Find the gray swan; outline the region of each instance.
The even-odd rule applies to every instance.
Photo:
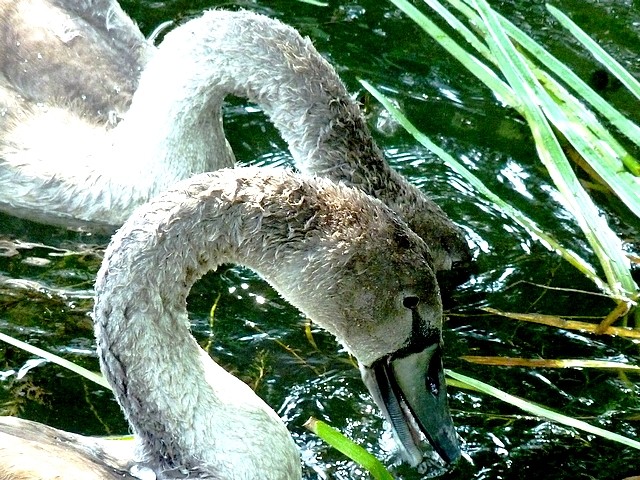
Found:
[[[377,404],[391,423],[408,459],[415,464],[422,456],[418,440],[420,429],[445,461],[454,462],[461,454],[448,408],[441,359],[442,308],[429,250],[424,242],[383,203],[354,188],[280,169],[245,167],[200,174],[140,207],[113,237],[97,277],[94,322],[101,370],[108,380],[136,438],[136,455],[118,442],[82,437],[16,418],[0,417],[0,478],[50,478],[31,476],[38,468],[54,478],[127,478],[130,467],[155,472],[156,478],[297,479],[301,476],[299,455],[289,433],[276,414],[245,385],[215,363],[191,336],[185,302],[192,283],[224,262],[248,266],[268,281],[284,298],[334,335],[359,362],[363,378]]]
[[[198,173],[234,166],[234,157],[225,139],[222,121],[222,100],[228,95],[243,96],[262,108],[286,140],[298,170],[355,186],[385,202],[430,246],[436,270],[449,270],[454,264],[465,265],[472,258],[463,234],[434,202],[389,166],[370,134],[360,110],[330,64],[321,57],[309,40],[281,22],[251,12],[209,11],[171,31],[157,49],[149,43],[115,0],[0,0],[0,211],[42,222],[74,226],[78,224],[120,226],[135,208],[177,181]]]

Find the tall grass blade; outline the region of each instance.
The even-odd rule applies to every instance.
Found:
[[[558,77],[569,87],[614,125],[628,138],[640,147],[640,127],[625,117],[598,94],[566,65],[557,59],[525,33],[505,18],[497,14],[503,26],[507,32],[516,42],[527,50],[535,59]],[[637,175],[638,167],[637,163],[630,169]]]
[[[414,6],[406,0],[389,0],[406,14],[422,28],[426,32],[440,43],[440,45],[459,61],[471,72],[487,85],[501,101],[511,105],[517,104],[517,100],[514,96],[510,87],[496,75],[492,69],[465,50],[447,34],[436,25]]]
[[[537,148],[538,154],[563,198],[565,205],[575,218],[598,258],[606,276],[610,288],[618,297],[636,296],[638,288],[630,273],[630,264],[624,253],[621,241],[611,229],[576,177],[545,115],[539,105],[543,105],[547,114],[560,121],[564,116],[561,110],[537,80],[524,59],[511,42],[496,15],[485,0],[474,0],[473,4],[480,15],[489,33],[487,40],[501,68],[503,74],[523,105],[524,115],[530,127]]]
[[[616,327],[608,326],[602,329],[600,324],[596,324],[568,319],[559,316],[534,313],[522,313],[501,311],[490,307],[481,307],[484,311],[507,318],[550,326],[560,328],[566,330],[574,330],[592,333],[598,335],[608,335],[615,336],[637,340],[640,340],[640,330],[623,327]]]
[[[34,346],[28,344],[22,341],[0,332],[0,340],[35,355],[45,359],[71,371],[97,384],[110,390],[111,388],[104,377],[100,374],[90,371],[63,358]]]
[[[380,461],[369,452],[346,437],[337,430],[324,422],[312,417],[303,426],[321,438],[327,443],[370,472],[372,476],[376,480],[393,480],[393,478]]]
[[[546,114],[553,118],[557,126],[571,123],[530,69],[528,62],[514,47],[501,25],[501,20],[485,1],[470,2],[476,9],[476,25],[482,25],[478,29],[485,33],[489,50],[479,46],[479,40],[467,29],[461,34],[484,55],[497,64],[509,84],[507,88],[488,66],[480,70],[472,68],[479,60],[469,54],[456,44],[456,48],[450,48],[452,40],[406,0],[390,0],[413,19],[488,86],[499,85],[500,92],[495,92],[521,113],[529,123],[540,157],[561,194],[568,210],[573,214],[598,258],[606,276],[608,287],[606,291],[621,299],[636,298],[638,288],[630,274],[630,265],[622,249],[622,243],[610,228],[580,184],[563,152],[556,136],[547,120]],[[568,132],[572,139],[589,158],[597,157],[600,152],[596,152],[592,146],[583,141],[579,132]],[[443,7],[435,0],[425,0],[441,14]],[[449,14],[447,20],[459,29],[459,24]],[[472,15],[468,8],[456,2],[468,15]],[[636,195],[628,195],[632,202],[638,202]],[[620,190],[631,194],[630,185]],[[544,104],[544,112],[536,103]],[[490,76],[484,75],[488,71],[492,72]],[[602,289],[602,283],[596,282]],[[595,144],[603,143],[597,140]]]
[[[498,12],[494,12],[499,19],[507,34],[520,46],[527,50],[534,59],[563,81],[570,88],[620,130],[628,138],[640,147],[640,127],[625,117],[598,94],[566,65],[558,60],[543,47]],[[496,65],[496,60],[480,39],[469,31],[457,18],[452,15],[436,0],[424,0],[426,4],[444,18],[452,27],[456,31],[462,34],[466,40],[490,62]],[[486,32],[478,14],[465,3],[459,0],[447,0],[449,4],[465,15],[476,30]],[[636,176],[640,171],[640,162],[632,158],[631,164],[626,166]]]
[[[636,216],[640,218],[640,196],[637,192],[640,188],[640,179],[635,172],[640,172],[640,165],[601,124],[590,111],[585,108],[582,103],[545,72],[539,71],[533,67],[536,76],[550,95],[554,105],[541,104],[547,116],[600,178]]]
[[[507,34],[541,64],[582,97],[579,99],[573,96],[550,75],[526,58],[529,67],[551,96],[556,104],[560,105],[563,116],[554,115],[549,117],[559,131],[565,134],[574,147],[608,186],[629,208],[636,216],[640,217],[640,195],[636,194],[640,186],[640,164],[602,125],[598,119],[584,106],[583,101],[591,105],[633,142],[640,146],[640,127],[629,120],[603,99],[565,65],[554,57],[526,34],[498,13],[494,12]],[[440,15],[478,51],[492,64],[497,64],[495,57],[482,43],[477,37],[435,0],[424,0],[428,5]],[[465,15],[478,31],[488,33],[477,13],[459,0],[448,0],[451,5]],[[521,105],[515,104],[513,108],[519,109]]]
[[[540,63],[583,98],[578,99],[571,95],[553,77],[529,61],[528,66],[549,92],[556,103],[560,105],[567,118],[550,117],[555,127],[566,135],[576,149],[616,195],[623,201],[636,216],[640,217],[640,195],[636,194],[640,186],[640,164],[602,125],[599,121],[583,104],[583,100],[592,106],[633,142],[640,146],[640,128],[625,117],[601,97],[565,65],[527,35],[498,13],[494,12],[507,33],[518,45],[526,50]],[[494,55],[486,49],[479,39],[435,0],[424,0],[427,4],[439,14],[478,51],[491,63],[497,64]],[[466,16],[476,29],[487,33],[481,20],[475,12],[465,4],[457,0],[448,0],[450,4]],[[519,108],[519,104],[511,106]]]
[[[495,60],[491,52],[484,43],[482,39],[475,34],[465,25],[439,2],[436,0],[424,0],[424,2],[443,18],[447,22],[451,28],[459,34],[479,53],[486,59],[495,64]],[[470,8],[460,2],[449,0],[449,3],[454,4],[458,10],[463,11],[469,17],[477,16]],[[475,22],[475,28],[482,28],[481,22]],[[462,50],[465,54],[469,53],[465,50]],[[458,59],[460,57],[453,55]]]
[[[544,368],[552,368],[565,369],[569,368],[611,370],[624,371],[636,373],[640,373],[640,366],[610,361],[605,361],[586,359],[560,359],[532,358],[509,357],[495,356],[484,356],[466,355],[459,358],[468,362],[481,365],[485,365],[509,367]]]
[[[530,402],[518,397],[509,394],[492,386],[473,378],[455,372],[450,370],[445,370],[445,373],[452,378],[467,385],[474,390],[487,394],[512,405],[522,410],[539,417],[546,418],[554,422],[567,426],[616,442],[620,443],[626,446],[640,450],[640,442],[604,429],[597,427],[583,421],[564,415],[542,406]]]
[[[631,74],[592,39],[576,24],[567,16],[559,10],[548,3],[546,6],[550,13],[566,28],[570,31],[578,41],[582,43],[597,60],[623,83],[636,98],[640,99],[640,83]]]
[[[553,249],[591,280],[602,290],[613,295],[606,284],[599,277],[592,265],[574,252],[564,247],[551,235],[543,230],[525,214],[502,199],[485,186],[482,181],[446,152],[431,141],[427,136],[422,133],[394,106],[392,102],[368,82],[364,80],[359,81],[390,113],[415,139],[443,160],[448,167],[468,181],[470,185],[483,195],[503,213],[530,232],[533,237],[539,239],[549,248]]]

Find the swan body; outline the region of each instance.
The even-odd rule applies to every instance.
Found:
[[[222,102],[227,95],[243,96],[261,107],[287,142],[297,168],[305,173],[320,175],[359,188],[389,204],[430,247],[436,270],[446,270],[471,258],[462,233],[434,202],[389,166],[371,136],[362,114],[332,67],[318,53],[309,40],[281,22],[251,12],[209,11],[169,32],[157,49],[148,42],[114,0],[0,0],[0,26],[3,36],[0,53],[0,210],[39,221],[68,225],[119,226],[135,208],[179,180],[201,172],[234,166],[234,157],[225,139],[222,121]]]
[[[411,462],[420,460],[420,447],[415,442],[419,427],[446,461],[455,461],[460,452],[448,409],[440,356],[442,309],[428,246],[385,205],[356,189],[279,169],[235,168],[200,175],[181,183],[138,209],[112,239],[97,277],[94,322],[100,365],[137,439],[135,453],[114,460],[111,446],[81,437],[71,437],[75,456],[87,450],[109,453],[109,467],[119,474],[132,465],[155,472],[156,478],[300,479],[300,460],[293,441],[278,416],[244,384],[217,365],[191,336],[185,302],[192,283],[224,262],[248,266],[266,279],[283,297],[331,333],[356,357],[373,397],[392,424]],[[7,420],[0,421],[0,478],[35,478],[12,471],[7,460],[18,456],[21,443],[14,432],[13,442],[2,440],[7,431]]]
[[[14,417],[5,416],[0,418],[0,477],[4,480],[22,480],[29,479],[48,480],[71,479],[94,480],[132,480],[136,478],[129,473],[130,462],[122,459],[132,458],[132,441],[108,440],[81,436],[27,420]]]

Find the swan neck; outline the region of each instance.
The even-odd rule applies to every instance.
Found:
[[[358,106],[352,99],[334,69],[318,52],[308,38],[304,38],[294,29],[278,21],[250,12],[210,11],[169,33],[145,68],[125,121],[118,127],[131,137],[124,145],[137,145],[139,158],[146,158],[148,165],[157,164],[156,171],[171,172],[172,180],[158,178],[155,193],[179,179],[186,178],[199,171],[210,171],[234,165],[234,158],[225,140],[222,119],[222,103],[228,95],[245,98],[259,106],[270,118],[287,144],[298,169],[305,173],[319,175],[355,186],[372,195],[384,195],[394,198],[398,181],[373,139]]]
[[[287,143],[298,168],[304,172],[325,175],[334,180],[343,180],[371,191],[388,179],[389,168],[369,132],[358,106],[351,98],[334,69],[318,52],[308,38],[303,38],[296,30],[275,20],[249,12],[210,11],[170,32],[143,73],[127,119],[130,124],[137,124],[136,133],[139,144],[147,131],[155,137],[154,143],[174,152],[188,144],[190,157],[199,156],[209,169],[231,166],[224,151],[206,152],[211,145],[224,145],[221,110],[223,99],[229,95],[245,98],[259,106],[269,117]],[[159,126],[149,129],[150,122]]]
[[[221,175],[216,182],[190,183],[188,189],[172,191],[161,200],[147,205],[116,234],[108,250],[96,283],[95,328],[101,366],[140,444],[140,461],[151,463],[153,468],[223,472],[231,457],[238,459],[247,472],[273,471],[274,478],[298,478],[300,466],[297,450],[287,430],[275,413],[245,385],[213,362],[191,335],[185,300],[193,283],[205,273],[224,263],[243,264],[260,272],[269,270],[268,264],[274,264],[276,253],[260,255],[269,239],[259,234],[267,221],[263,205],[257,202],[247,204],[247,195],[253,196],[254,190],[238,194],[257,174],[235,181],[235,170],[226,170],[228,176]],[[235,470],[229,478],[246,478]],[[156,458],[161,458],[161,466],[152,465]],[[256,429],[264,434],[253,438]],[[263,452],[274,452],[271,457]]]

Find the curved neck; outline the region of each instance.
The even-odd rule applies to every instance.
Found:
[[[281,22],[246,11],[234,12],[214,10],[184,24],[168,34],[158,49],[145,51],[139,83],[124,119],[104,137],[104,128],[76,118],[61,120],[44,115],[51,125],[66,125],[58,129],[31,154],[39,159],[49,158],[49,153],[64,146],[65,163],[74,164],[69,172],[53,172],[52,181],[41,186],[52,199],[46,210],[59,216],[118,225],[128,217],[134,205],[142,203],[180,180],[201,172],[234,166],[234,157],[225,139],[222,121],[222,104],[227,94],[243,97],[259,105],[271,119],[287,142],[297,166],[302,172],[316,174],[357,187],[392,204],[402,195],[401,203],[412,205],[420,193],[388,166],[366,127],[363,117],[334,70],[315,49],[309,40]],[[38,160],[38,169],[48,171],[46,162]],[[77,143],[78,132],[89,141]],[[34,202],[26,191],[25,203]]]
[[[328,270],[347,260],[346,241],[321,222],[327,212],[341,201],[334,184],[326,181],[326,187],[334,195],[318,195],[290,172],[246,168],[224,170],[192,180],[144,207],[114,236],[96,281],[95,330],[102,369],[141,444],[141,459],[155,469],[185,468],[200,472],[222,472],[231,459],[236,459],[247,472],[273,472],[274,478],[297,478],[300,469],[298,454],[286,429],[274,412],[245,385],[213,362],[191,336],[186,308],[186,299],[193,282],[222,263],[235,263],[251,268],[263,276],[287,299],[303,309],[310,297],[329,294],[338,282]],[[322,302],[315,299],[314,319],[331,331],[331,316],[322,312]],[[237,469],[232,478],[250,478]],[[332,266],[326,260],[327,251],[332,251]],[[321,288],[317,286],[319,277],[328,283]]]
[[[357,185],[370,194],[389,187],[391,171],[373,140],[358,107],[351,98],[332,66],[322,58],[308,39],[302,38],[296,30],[275,20],[249,12],[209,11],[199,18],[189,21],[168,34],[142,74],[139,86],[122,128],[133,134],[142,154],[152,162],[164,157],[169,169],[186,168],[175,165],[175,158],[188,158],[191,168],[203,168],[203,172],[233,165],[224,138],[221,109],[225,96],[233,95],[245,98],[259,105],[278,129],[289,147],[298,168],[302,171]],[[180,179],[188,176],[186,172],[179,172]]]

